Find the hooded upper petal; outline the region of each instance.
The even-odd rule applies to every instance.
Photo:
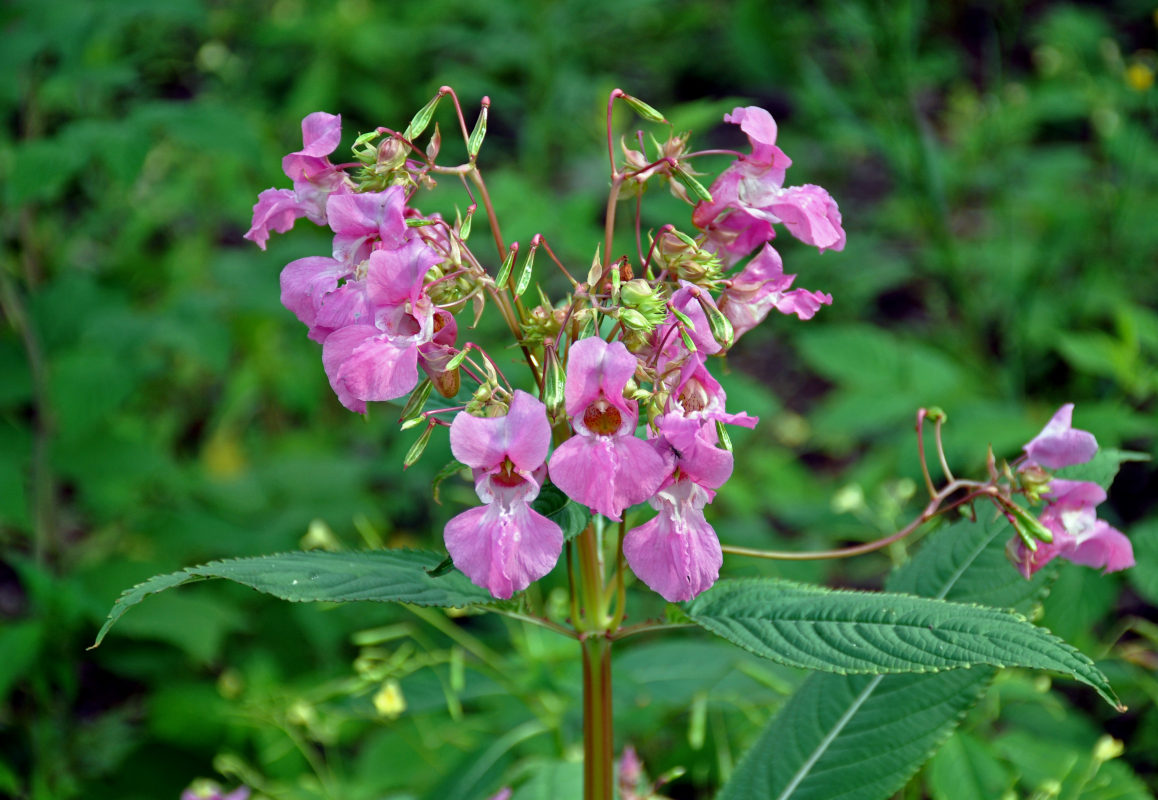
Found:
[[[540,467],[546,459],[550,442],[550,428],[544,404],[526,392],[517,389],[514,394],[507,416],[491,418],[476,417],[461,411],[452,422],[449,435],[452,452],[457,460],[473,468],[488,470],[498,469],[507,457],[519,470],[529,474]]]
[[[619,436],[574,436],[555,449],[549,464],[550,476],[555,485],[573,500],[615,521],[619,521],[625,509],[650,498],[671,472],[672,463],[650,444],[631,435]]]
[[[1072,415],[1075,404],[1067,403],[1058,410],[1040,433],[1023,447],[1029,463],[1038,464],[1049,469],[1058,469],[1068,466],[1084,463],[1092,459],[1098,448],[1096,439],[1092,433],[1072,428]]]
[[[567,413],[573,416],[576,430],[583,434],[589,433],[583,422],[583,414],[591,404],[602,398],[621,413],[620,433],[633,431],[638,417],[637,405],[623,397],[623,391],[636,369],[636,359],[621,341],[609,343],[596,336],[581,340],[573,344],[569,350],[567,374],[564,396]]]

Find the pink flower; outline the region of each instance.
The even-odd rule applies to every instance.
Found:
[[[713,585],[718,577],[723,558],[719,540],[704,516],[703,507],[710,499],[710,491],[686,476],[660,490],[649,503],[660,512],[652,520],[628,532],[623,541],[624,555],[633,572],[651,588],[671,603],[689,600]]]
[[[699,203],[693,213],[693,224],[705,231],[729,264],[748,254],[753,248],[774,238],[773,224],[784,224],[795,237],[820,249],[842,250],[846,242],[838,206],[825,189],[814,185],[783,187],[785,172],[792,162],[775,144],[777,128],[770,114],[760,107],[735,108],[724,120],[739,125],[748,136],[752,149],[752,154],[740,158],[725,170],[710,187],[713,200]]]
[[[568,497],[618,522],[624,510],[651,497],[670,471],[670,466],[654,447],[634,435],[638,414],[637,403],[624,398],[623,392],[636,367],[636,359],[621,342],[608,343],[596,336],[575,343],[570,349],[565,390],[565,406],[577,434],[556,448],[550,462],[551,479]]]
[[[251,228],[243,237],[252,240],[264,251],[271,229],[279,233],[288,231],[297,219],[304,216],[317,224],[325,224],[327,200],[333,194],[353,191],[352,185],[344,173],[329,161],[328,156],[340,143],[341,116],[315,111],[302,120],[303,149],[288,155],[283,159],[283,171],[294,183],[294,189],[270,189],[263,191],[254,207]]]
[[[832,295],[823,292],[801,289],[789,290],[796,276],[784,274],[782,261],[776,250],[766,243],[759,253],[729,282],[722,294],[719,307],[732,324],[736,339],[763,321],[773,308],[784,314],[796,314],[800,320],[810,320],[821,306],[832,304]]]
[[[674,353],[669,350],[659,361],[658,371],[662,381],[669,389],[669,397],[665,407],[665,414],[669,415],[673,412],[705,422],[719,421],[754,429],[759,419],[744,412],[731,413],[726,410],[726,392],[706,368],[705,357],[696,353]]]
[[[455,459],[472,468],[477,495],[486,505],[465,511],[448,521],[444,531],[445,544],[456,566],[476,584],[503,600],[547,574],[555,565],[563,547],[562,528],[529,507],[539,492],[550,440],[550,427],[543,404],[527,393],[516,390],[506,417],[479,418],[460,411],[450,426],[450,443]]]
[[[1096,568],[1102,568],[1107,572],[1119,571],[1134,565],[1132,545],[1125,535],[1105,522],[1096,518],[1095,507],[1106,499],[1106,492],[1093,482],[1053,479],[1045,496],[1047,504],[1040,517],[1040,522],[1054,535],[1051,543],[1038,542],[1036,551],[1031,551],[1019,537],[1012,542],[1011,556],[1023,575],[1028,578],[1054,558],[1060,557],[1075,563]]]
[[[358,413],[364,413],[366,401],[385,401],[408,394],[418,382],[417,367],[420,349],[434,340],[436,310],[423,289],[424,276],[440,259],[422,240],[415,239],[396,250],[374,250],[367,261],[365,280],[348,282],[325,297],[315,319],[315,325],[331,330],[323,342],[323,364],[332,387],[344,406]]]
[[[1092,433],[1072,428],[1072,415],[1075,404],[1069,403],[1062,406],[1054,415],[1041,432],[1023,447],[1027,457],[1026,465],[1037,465],[1050,469],[1058,469],[1087,462],[1094,456],[1098,448],[1097,441]]]

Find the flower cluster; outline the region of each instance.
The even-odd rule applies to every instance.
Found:
[[[623,531],[622,556],[641,580],[669,601],[689,600],[716,582],[722,562],[721,546],[704,512],[733,471],[733,457],[723,425],[755,426],[756,418],[728,410],[725,393],[707,364],[775,310],[807,320],[833,299],[826,293],[794,288],[772,243],[779,226],[820,251],[843,249],[845,237],[836,203],[820,186],[783,186],[789,158],[775,145],[776,125],[766,110],[747,106],[724,117],[748,135],[752,153],[738,156],[706,191],[689,176],[686,134],[672,134],[649,163],[641,151],[624,149],[622,168],[612,167],[614,186],[640,190],[648,179],[671,182],[673,193],[693,204],[691,236],[670,225],[653,234],[647,258],[597,261],[568,297],[527,308],[521,296],[530,283],[531,259],[543,240],[536,236],[521,268],[516,265],[517,243],[506,244],[491,221],[501,263],[490,268],[468,246],[470,213],[451,224],[414,208],[415,194],[441,174],[470,178],[485,192],[474,162],[480,140],[472,133],[465,165],[437,166],[438,131],[424,152],[413,143],[431,119],[425,108],[401,135],[384,128],[358,138],[353,164],[335,165],[329,159],[341,137],[340,118],[320,111],[303,120],[303,149],[286,156],[282,166],[294,189],[269,189],[260,195],[247,237],[264,249],[271,231],[286,232],[300,217],[328,227],[334,238],[330,255],[299,258],[281,272],[282,300],[322,346],[322,364],[339,401],[352,411],[366,412],[366,403],[410,396],[405,424],[447,425],[455,459],[471,471],[481,504],[448,521],[443,538],[457,568],[496,597],[507,599],[553,569],[564,545],[562,528],[530,506],[548,480],[576,503],[619,523],[633,506],[649,503],[656,515]],[[458,344],[456,316],[470,300],[477,316],[488,302],[497,307],[527,358],[542,400],[514,387],[478,344]],[[445,397],[455,398],[463,381],[468,394],[458,407],[427,409],[419,368]]]
[[[1097,452],[1098,446],[1095,437],[1089,432],[1072,428],[1073,404],[1066,404],[1059,409],[1041,432],[1024,446],[1024,455],[1017,468],[1020,481],[1029,494],[1046,501],[1038,521],[1048,532],[1050,541],[1036,541],[1031,537],[1017,537],[1010,542],[1009,553],[1012,560],[1027,579],[1052,560],[1059,557],[1075,563],[1112,572],[1134,566],[1132,544],[1124,534],[1096,517],[1095,508],[1106,499],[1106,491],[1095,483],[1054,478],[1045,470],[1056,470],[1089,462]]]

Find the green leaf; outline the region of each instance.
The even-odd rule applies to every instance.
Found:
[[[43,623],[38,620],[28,620],[11,623],[0,631],[0,651],[6,655],[0,662],[0,701],[6,698],[11,687],[33,669],[39,658],[44,637]]]
[[[531,504],[532,509],[545,516],[557,524],[562,528],[565,541],[569,541],[579,534],[586,527],[590,520],[590,514],[584,507],[572,502],[560,489],[549,483],[543,486],[538,496]]]
[[[581,762],[550,761],[542,760],[530,763],[527,767],[530,777],[513,793],[512,800],[579,800],[582,796],[583,774]]]
[[[1013,783],[1013,777],[988,746],[973,736],[959,732],[948,740],[930,763],[928,773],[930,788],[935,800],[989,800],[1003,796]]]
[[[421,606],[462,607],[493,602],[494,598],[485,590],[475,586],[462,574],[457,572],[435,578],[426,573],[444,559],[440,554],[412,549],[339,553],[319,551],[297,552],[213,562],[168,574],[156,576],[124,592],[114,605],[93,646],[98,646],[111,628],[130,607],[142,601],[146,596],[188,583],[214,578],[224,578],[291,602],[344,602],[361,600],[408,603]]]
[[[802,684],[744,758],[716,800],[748,800],[755,797],[782,800],[882,800],[892,794],[928,755],[948,720],[954,724],[990,682],[991,670],[969,669],[936,674],[812,676]]]
[[[948,735],[986,687],[996,668],[979,667],[938,673],[873,676],[844,676],[820,673],[810,675],[737,766],[718,800],[760,797],[797,800],[839,798],[843,800],[884,800],[898,790]],[[1048,578],[1045,569],[1025,582],[1008,563],[1003,552],[1012,532],[1003,520],[962,521],[932,534],[912,560],[892,574],[886,588],[963,602],[981,602],[1024,610],[1043,596]]]
[[[925,672],[982,665],[1027,667],[1063,672],[1095,688],[1113,707],[1119,704],[1106,678],[1086,656],[1018,614],[988,607],[899,594],[834,590],[777,579],[748,579],[721,582],[689,603],[688,614],[696,623],[760,656],[788,665],[842,674]]]
[[[1108,490],[1113,482],[1120,468],[1122,463],[1133,461],[1148,461],[1150,457],[1145,453],[1118,450],[1110,448],[1099,450],[1090,462],[1061,469],[1056,473],[1056,477],[1071,480],[1079,480],[1095,482],[1104,489]]]

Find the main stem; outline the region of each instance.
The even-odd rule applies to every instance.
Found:
[[[601,632],[582,640],[583,678],[584,750],[584,800],[612,800],[614,773],[613,730],[611,699],[611,643]]]
[[[613,800],[614,765],[611,669],[611,642],[606,636],[613,622],[608,613],[604,588],[604,574],[594,525],[589,525],[577,538],[580,574],[578,591],[582,600],[581,647],[583,671],[584,794],[584,800]]]

